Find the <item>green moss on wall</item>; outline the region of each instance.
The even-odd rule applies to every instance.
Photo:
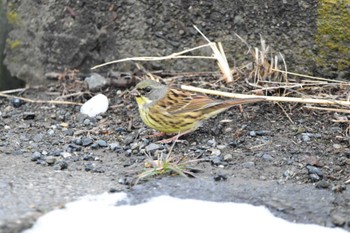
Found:
[[[348,69],[350,68],[350,0],[319,0],[317,26],[317,32],[315,36],[315,42],[318,48],[318,53],[316,59],[317,65],[323,67],[327,67],[332,70],[336,70],[338,71]]]
[[[6,42],[8,46],[10,49],[14,49],[18,48],[21,44],[21,43],[17,38],[16,40],[6,39]]]

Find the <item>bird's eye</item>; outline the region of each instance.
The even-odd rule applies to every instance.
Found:
[[[145,87],[144,90],[144,92],[148,93],[149,92],[153,89],[150,87]]]

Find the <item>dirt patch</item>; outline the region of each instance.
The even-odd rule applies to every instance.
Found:
[[[162,176],[152,177],[140,181],[139,185],[131,187],[131,195],[143,193],[155,195],[166,193],[176,196],[225,201],[240,201],[267,206],[276,214],[292,221],[314,223],[330,226],[339,226],[349,230],[350,198],[348,185],[350,177],[350,159],[349,138],[345,135],[347,124],[332,122],[334,113],[306,110],[301,105],[283,104],[283,112],[281,107],[272,103],[259,103],[244,106],[241,112],[239,107],[235,107],[205,122],[202,128],[182,138],[184,142],[175,144],[173,151],[173,157],[202,160],[189,165],[196,170],[196,178],[190,179],[168,176],[164,180]],[[145,136],[153,132],[142,123],[134,100],[125,89],[115,89],[103,92],[109,97],[111,107],[108,112],[97,118],[87,118],[80,115],[78,106],[25,103],[17,105],[15,100],[0,99],[0,148],[2,169],[1,178],[7,198],[3,205],[11,206],[14,213],[10,215],[2,205],[1,215],[2,227],[12,229],[9,224],[24,218],[27,225],[42,213],[82,194],[110,191],[130,190],[130,185],[136,176],[144,170],[145,152],[154,157],[168,153],[170,146],[154,143],[157,139],[145,139]],[[56,83],[46,90],[34,89],[25,91],[22,96],[34,99],[53,99],[52,95],[62,93],[62,84]],[[41,193],[37,200],[27,195],[26,180],[20,177],[33,177],[29,183],[38,188],[34,193]],[[221,88],[227,91],[245,91],[243,86],[235,84]],[[24,199],[33,201],[40,211],[35,208],[22,209],[23,205],[30,206]],[[62,195],[52,195],[45,193],[50,183],[55,194],[58,189]],[[82,95],[74,101],[85,101],[86,95]],[[48,198],[45,202],[41,202],[43,196]],[[13,190],[17,190],[18,194],[12,195]],[[149,191],[155,185],[154,192]],[[194,85],[202,83],[197,80]]]

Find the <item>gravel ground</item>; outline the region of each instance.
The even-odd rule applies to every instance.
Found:
[[[206,122],[202,128],[182,138],[184,141],[175,145],[172,154],[179,160],[201,160],[189,164],[188,170],[195,172],[196,178],[163,175],[140,180],[136,186],[132,186],[136,176],[145,170],[145,160],[150,156],[156,157],[169,152],[170,146],[155,143],[156,139],[145,139],[145,136],[154,132],[142,123],[138,114],[136,103],[128,93],[128,89],[111,89],[104,92],[110,100],[110,109],[104,114],[95,118],[90,118],[80,115],[78,106],[31,103],[16,100],[0,99],[0,192],[1,196],[0,213],[0,232],[17,232],[28,227],[40,215],[80,196],[104,192],[127,191],[137,203],[155,195],[168,194],[175,196],[220,201],[235,201],[267,206],[275,214],[291,221],[341,227],[349,230],[350,220],[350,193],[349,188],[350,170],[350,157],[349,140],[345,134],[347,125],[330,121],[338,116],[326,112],[310,111],[298,105],[284,104],[285,113],[279,106],[272,103],[260,103],[243,106],[243,111],[235,107]],[[74,87],[76,93],[82,90],[77,83],[55,83],[47,89],[30,89],[22,93],[22,97],[45,100],[51,99]],[[83,94],[73,100],[80,102],[86,101],[87,95]]]

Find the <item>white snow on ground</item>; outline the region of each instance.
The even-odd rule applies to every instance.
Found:
[[[25,231],[22,233],[77,233],[79,232],[90,233],[103,232],[101,233],[134,232],[150,232],[154,233],[161,232],[203,232],[219,232],[221,233],[230,232],[240,233],[238,232],[301,233],[344,233],[347,231],[337,228],[329,228],[308,224],[296,224],[273,216],[268,209],[262,206],[253,206],[248,204],[228,203],[222,203],[189,199],[180,199],[167,196],[162,196],[154,198],[145,203],[131,206],[127,204],[116,206],[115,203],[119,201],[128,202],[127,195],[124,193],[108,194],[106,193],[98,196],[87,196],[78,201],[66,204],[64,209],[55,210],[46,214],[39,218],[32,228]]]

